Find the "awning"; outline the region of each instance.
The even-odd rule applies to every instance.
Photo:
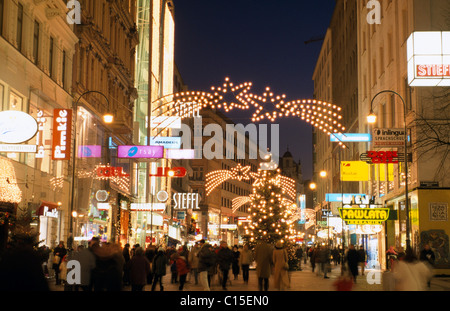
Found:
[[[44,210],[47,209],[47,211],[51,211],[58,208],[59,206],[57,203],[45,201],[41,201],[41,204],[37,210],[37,215],[39,216],[43,216],[44,214]]]

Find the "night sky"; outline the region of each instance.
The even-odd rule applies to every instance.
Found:
[[[175,59],[183,79],[190,90],[209,91],[212,86],[220,86],[228,76],[235,85],[245,82],[253,82],[252,93],[259,94],[268,86],[277,95],[287,94],[286,100],[306,99],[313,98],[314,87],[312,77],[315,66],[321,47],[322,41],[305,44],[307,40],[324,36],[330,21],[335,4],[335,0],[174,0],[176,32],[175,49]],[[304,179],[310,179],[312,175],[312,127],[297,118],[276,119],[280,126],[280,154],[284,154],[288,147],[296,162],[301,159]],[[249,124],[252,111],[237,111],[227,115],[237,123]]]

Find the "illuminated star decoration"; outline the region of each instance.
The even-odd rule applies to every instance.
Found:
[[[159,116],[177,116],[184,118],[192,116],[194,112],[208,107],[214,109],[223,109],[228,112],[234,109],[248,110],[252,107],[255,111],[251,121],[256,122],[267,120],[275,122],[277,118],[290,116],[297,117],[317,128],[328,135],[335,134],[343,134],[346,129],[340,122],[343,118],[341,114],[342,108],[330,103],[314,99],[306,99],[287,101],[285,95],[275,95],[268,86],[262,94],[258,95],[251,92],[252,83],[248,82],[240,84],[231,83],[229,78],[225,78],[225,82],[220,86],[212,86],[210,92],[194,91],[179,92],[165,96],[153,102],[151,106],[155,107],[152,111],[152,115]],[[269,111],[269,104],[273,107],[273,111]],[[341,147],[345,149],[345,145],[340,142]]]
[[[230,170],[219,170],[211,172],[206,175],[206,195],[208,195],[217,187],[224,182],[228,180],[235,180],[239,181],[244,180],[250,180],[249,172],[251,168],[250,166],[243,167],[240,163],[238,165]]]

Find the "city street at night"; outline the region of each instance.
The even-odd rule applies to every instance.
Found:
[[[182,307],[255,306],[271,308],[276,304],[298,298],[296,292],[333,292],[336,298],[344,291],[373,293],[406,292],[450,292],[450,45],[450,0],[17,0],[0,0],[0,292],[28,292],[72,295],[139,292],[149,296],[173,294],[169,307]],[[267,296],[233,296],[217,299],[227,292],[268,292]]]

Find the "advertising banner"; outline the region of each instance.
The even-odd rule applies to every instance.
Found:
[[[369,181],[370,173],[370,165],[364,162],[360,161],[342,161],[341,164],[341,180],[344,181]]]
[[[164,154],[164,147],[160,146],[118,146],[118,158],[137,158],[137,159],[141,158],[145,159],[152,158],[163,158]]]

